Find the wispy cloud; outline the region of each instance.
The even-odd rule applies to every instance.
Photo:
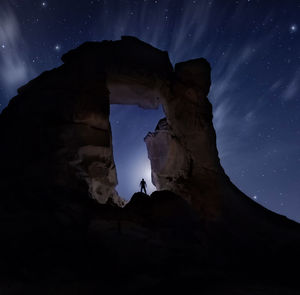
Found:
[[[231,48],[224,52],[223,56],[220,57],[216,67],[215,80],[210,95],[213,100],[218,100],[226,98],[228,93],[231,91],[234,91],[235,85],[235,79],[237,74],[241,69],[245,62],[248,61],[253,56],[252,45],[249,43],[239,50],[235,48],[235,49]]]
[[[188,56],[190,52],[194,51],[194,47],[202,40],[205,33],[210,23],[211,11],[210,5],[203,1],[196,6],[192,4],[185,6],[181,16],[175,24],[173,29],[172,40],[170,44],[171,55],[171,59],[176,61],[180,61]],[[188,44],[188,46],[184,46],[184,44]]]
[[[99,16],[92,31],[92,38],[96,40],[100,39],[117,40],[123,35],[133,35],[149,43],[154,46],[160,47],[166,46],[166,42],[163,42],[166,31],[167,33],[167,28],[165,28],[165,23],[167,20],[165,17],[167,10],[171,3],[171,0],[164,1],[164,5],[165,9],[150,9],[150,4],[142,2],[140,4],[130,1],[123,3],[121,10],[118,0],[112,0],[99,11]],[[113,17],[110,16],[113,10]]]
[[[30,64],[27,53],[27,47],[22,35],[19,22],[12,8],[8,5],[0,4],[0,74],[1,82],[7,93],[10,95],[14,93],[16,88],[20,86],[34,75],[34,72]]]
[[[259,48],[251,41],[246,40],[243,46],[237,47],[232,47],[228,49],[221,55],[217,61],[213,76],[213,82],[209,97],[214,107],[214,125],[217,135],[217,142],[219,153],[221,159],[230,158],[238,153],[245,148],[246,137],[250,135],[261,122],[261,118],[257,115],[263,106],[256,96],[251,101],[239,83],[241,83],[241,78],[247,69],[248,64],[254,61]],[[240,108],[242,99],[250,106],[247,108]],[[245,78],[245,84],[247,84],[247,78]]]
[[[282,96],[285,101],[293,99],[298,94],[299,97],[300,95],[300,70],[298,70],[293,78],[288,85],[287,85],[285,90],[283,91]]]
[[[276,91],[282,86],[283,82],[283,81],[284,80],[280,79],[276,81],[271,85],[271,86],[269,90],[272,92]]]
[[[120,9],[118,1],[112,0],[107,7],[100,11],[99,17],[93,29],[93,39],[99,39],[99,35],[103,39],[111,39],[113,35],[113,40],[119,39],[123,35],[133,35],[156,47],[160,48],[164,50],[168,50],[172,62],[177,62],[187,58],[191,58],[190,54],[195,51],[195,47],[201,42],[209,27],[211,15],[211,6],[206,3],[202,2],[195,4],[191,1],[182,5],[170,0],[163,1],[163,5],[156,8],[149,4],[135,5],[129,2],[123,4],[123,10]],[[169,11],[178,11],[178,19],[169,19]],[[110,10],[114,10],[114,17],[110,17]],[[199,57],[198,54],[194,57]]]

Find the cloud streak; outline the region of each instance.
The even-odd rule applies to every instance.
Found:
[[[247,110],[247,113],[240,112],[234,112],[237,105],[237,97],[243,94],[238,89],[236,81],[246,63],[250,61],[255,55],[254,51],[252,50],[254,47],[252,43],[246,42],[243,48],[230,48],[221,56],[217,62],[217,66],[214,75],[214,79],[209,97],[214,106],[214,126],[218,135],[217,139],[219,152],[221,158],[227,157],[236,152],[240,145],[240,136],[247,134],[250,129],[255,126],[253,118],[257,109]]]
[[[8,5],[1,4],[0,9],[0,72],[1,83],[7,94],[11,95],[16,91],[14,90],[34,76],[34,72],[28,58],[28,52],[26,44],[22,36],[22,34],[18,20],[12,8]]]
[[[293,99],[297,94],[300,95],[300,70],[298,70],[293,78],[288,84],[282,94],[283,99],[286,101]]]

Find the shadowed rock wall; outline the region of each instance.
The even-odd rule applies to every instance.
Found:
[[[151,163],[153,182],[158,189],[164,189],[173,191],[182,196],[196,207],[204,214],[213,218],[217,217],[220,213],[221,201],[219,193],[211,189],[210,184],[215,183],[217,175],[225,176],[219,160],[216,145],[216,137],[212,122],[212,107],[207,98],[211,82],[210,77],[210,65],[205,59],[201,58],[176,64],[169,95],[164,97],[163,105],[166,115],[166,119],[161,121],[154,132],[148,134],[145,138]],[[210,195],[205,195],[206,191]]]

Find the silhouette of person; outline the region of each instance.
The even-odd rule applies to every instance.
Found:
[[[144,179],[142,177],[141,183],[140,181],[141,193],[144,189],[144,193],[146,194],[146,189],[147,185]]]

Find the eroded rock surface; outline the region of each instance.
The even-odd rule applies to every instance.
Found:
[[[215,182],[215,177],[224,176],[224,172],[220,164],[216,144],[216,137],[212,122],[212,107],[207,98],[211,82],[210,79],[210,66],[205,59],[201,58],[180,63],[175,65],[174,77],[169,95],[164,97],[163,103],[166,116],[164,126],[158,125],[154,133],[149,133],[145,138],[151,163],[153,181],[158,189],[165,189],[173,191],[182,196],[209,218],[216,218],[219,216],[222,204],[221,196],[218,192],[214,192],[209,188],[209,195],[203,197],[207,183]],[[197,193],[201,190],[201,196]]]

